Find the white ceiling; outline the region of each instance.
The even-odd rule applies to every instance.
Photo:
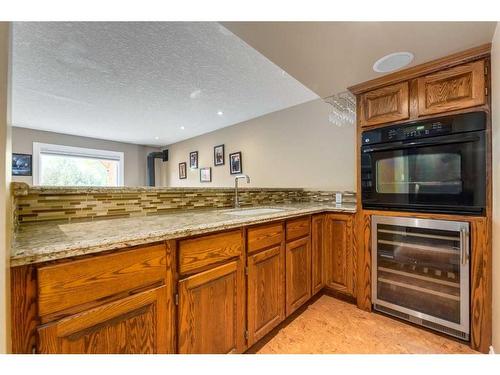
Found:
[[[321,96],[325,97],[344,90],[349,86],[378,77],[384,74],[374,72],[372,68],[374,62],[386,54],[402,51],[409,51],[415,55],[415,59],[409,66],[415,65],[483,44],[491,42],[497,22],[223,22],[222,24],[264,55]]]
[[[149,145],[166,145],[314,99],[318,96],[218,23],[213,22],[97,23],[84,22],[68,23],[33,23],[15,22],[13,28],[12,125],[16,126],[110,140]]]

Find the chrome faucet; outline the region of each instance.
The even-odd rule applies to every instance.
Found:
[[[238,180],[244,178],[246,178],[247,183],[250,183],[250,177],[247,175],[241,174],[243,175],[239,175],[235,176],[235,194],[234,207],[236,208],[240,208],[239,196],[238,191]]]

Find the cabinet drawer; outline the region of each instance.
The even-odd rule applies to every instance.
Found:
[[[166,250],[165,245],[156,245],[113,254],[103,255],[70,262],[42,267],[38,269],[39,316],[44,316],[99,300],[103,300],[110,296],[159,283],[164,283],[166,275]]]
[[[247,252],[251,253],[270,247],[274,245],[280,245],[282,241],[283,237],[283,227],[282,223],[272,223],[274,224],[264,225],[248,228],[247,233]]]
[[[409,86],[408,82],[404,82],[378,89],[365,93],[360,96],[360,109],[359,113],[360,119],[360,125],[363,127],[407,119],[409,118]]]
[[[190,239],[183,240],[179,241],[179,270],[180,274],[186,274],[206,267],[212,264],[216,264],[221,262],[241,255],[242,251],[242,237],[240,229],[235,231],[227,232]]]
[[[310,229],[310,217],[303,217],[296,219],[290,220],[286,222],[286,241],[297,239],[309,235]]]
[[[474,62],[458,66],[422,77],[418,78],[418,105],[419,115],[428,115],[477,106],[485,103],[485,69],[484,60]]]

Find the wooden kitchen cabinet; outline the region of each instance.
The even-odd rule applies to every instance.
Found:
[[[288,316],[296,310],[308,300],[311,296],[311,254],[310,239],[308,234],[308,236],[286,243],[286,316]]]
[[[324,265],[325,243],[324,233],[325,219],[325,214],[313,215],[311,222],[311,289],[312,295],[317,294],[325,285],[325,269]]]
[[[212,268],[179,281],[178,286],[179,299],[178,318],[178,352],[182,354],[195,353],[242,353],[245,346],[245,314],[244,307],[245,303],[244,272],[242,260],[238,258],[226,264]]]
[[[349,296],[355,297],[355,281],[356,275],[355,258],[353,242],[353,215],[347,214],[326,214],[325,219],[324,233],[325,239],[325,269],[326,285],[328,288]]]
[[[123,298],[104,305],[93,308],[42,326],[38,329],[39,339],[38,352],[49,354],[143,354],[166,353],[172,352],[169,347],[168,328],[168,288],[163,286]]]
[[[409,83],[406,81],[377,89],[364,93],[359,98],[359,123],[362,127],[380,124],[390,122],[404,120],[409,118]]]
[[[285,254],[283,245],[276,246],[262,251],[248,257],[248,300],[247,304],[248,324],[248,345],[251,346],[275,327],[285,318]]]
[[[123,251],[66,262],[44,265],[37,269],[36,280],[38,299],[37,310],[40,323],[36,329],[38,333],[37,352],[70,354],[87,353],[174,353],[174,345],[172,293],[173,288],[172,269],[172,257],[164,243],[133,248]]]
[[[418,93],[418,110],[419,116],[429,115],[467,108],[485,104],[486,93],[485,90],[485,64],[484,60],[481,60],[457,66],[420,77],[417,79]]]

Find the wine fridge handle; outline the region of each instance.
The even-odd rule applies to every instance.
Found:
[[[465,266],[468,262],[469,258],[469,243],[468,239],[469,233],[467,229],[463,228],[461,229],[460,230],[460,235],[461,255],[460,253],[461,259],[461,264]]]

